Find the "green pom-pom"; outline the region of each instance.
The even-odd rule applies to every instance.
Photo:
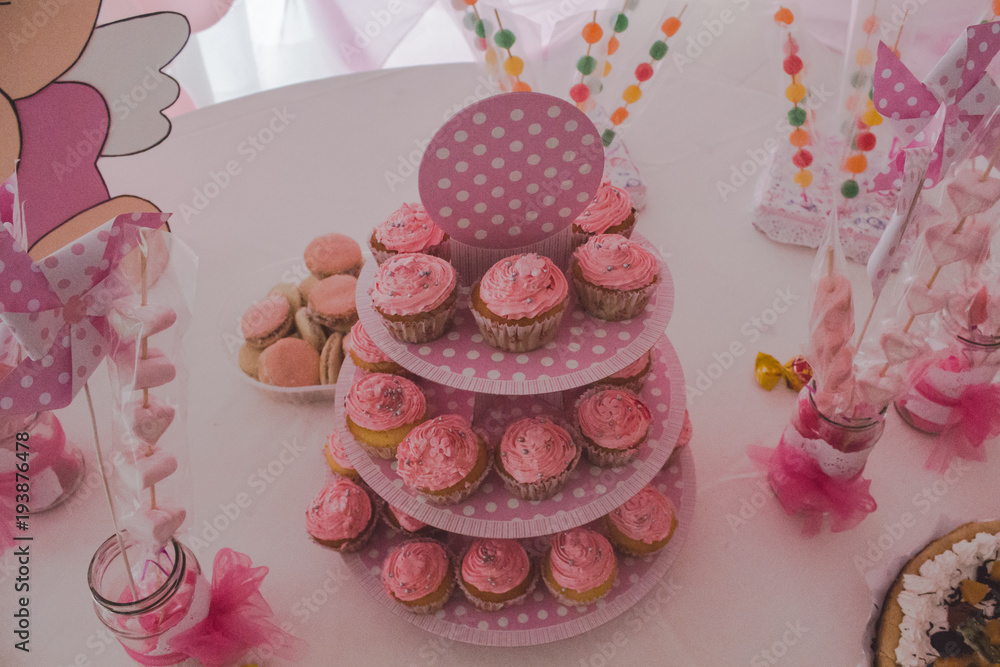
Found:
[[[859,185],[856,181],[852,179],[844,182],[841,187],[841,194],[848,199],[853,199],[858,195],[860,190]]]
[[[667,44],[664,41],[658,40],[651,46],[649,53],[654,60],[661,60],[666,54],[668,50]]]
[[[799,127],[805,124],[806,120],[806,112],[804,108],[796,107],[788,111],[788,120],[790,125],[794,127]]]
[[[483,20],[479,20],[476,24],[474,30],[476,35],[481,38],[484,38],[486,33],[485,24]]]
[[[614,131],[610,129],[606,129],[602,134],[602,143],[605,147],[609,146],[612,142],[616,135]]]
[[[509,49],[515,44],[515,36],[513,32],[507,29],[504,29],[496,33],[494,40],[497,46],[503,49]]]
[[[851,81],[852,87],[856,88],[860,88],[866,84],[868,80],[867,75],[863,71],[859,71],[854,73],[851,77]]]
[[[585,55],[578,60],[576,64],[577,70],[585,76],[593,73],[597,65],[597,61],[595,57],[589,55]]]
[[[620,33],[626,30],[628,27],[629,22],[627,16],[623,13],[619,13],[616,18],[614,24],[613,29],[615,33]]]

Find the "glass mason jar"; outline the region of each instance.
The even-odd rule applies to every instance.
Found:
[[[997,373],[1000,369],[1000,337],[985,335],[963,326],[945,309],[937,316],[929,342],[935,353],[931,363],[922,365],[910,382],[911,389],[895,402],[896,410],[905,422],[916,429],[934,435],[940,434],[954,426],[962,419],[960,407],[964,393],[971,388],[995,385]]]
[[[116,637],[130,657],[141,664],[157,666],[174,665],[185,660],[188,656],[171,648],[169,641],[207,617],[211,586],[202,574],[199,562],[190,550],[173,538],[166,546],[156,551],[133,541],[124,532],[123,539],[139,600],[134,598],[117,538],[113,535],[97,550],[89,566],[88,582],[97,615]]]
[[[38,513],[54,508],[66,500],[77,490],[84,476],[84,460],[79,448],[67,442],[66,436],[61,424],[52,412],[47,411],[24,415],[0,416],[0,477],[16,478],[16,472],[24,469],[17,467],[25,462],[16,455],[28,451],[29,498],[28,506],[31,513]],[[17,433],[28,432],[27,449],[17,447]]]

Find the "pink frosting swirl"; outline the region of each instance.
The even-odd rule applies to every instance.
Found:
[[[406,315],[431,311],[446,301],[457,285],[457,275],[450,263],[438,257],[417,253],[403,253],[390,258],[378,268],[370,294],[374,306],[384,313],[392,315]]]
[[[532,253],[506,258],[492,266],[481,279],[479,290],[480,297],[491,312],[509,319],[532,318],[556,307],[566,299],[568,294],[568,284],[564,275],[549,258]]]
[[[641,356],[634,362],[630,364],[621,370],[608,377],[618,379],[630,378],[639,374],[649,364],[651,352],[647,352],[646,354]]]
[[[450,568],[449,557],[444,547],[435,541],[418,539],[406,542],[393,549],[383,562],[382,571],[383,586],[389,595],[402,601],[414,601],[424,597],[437,590],[445,578]]]
[[[605,181],[599,188],[593,200],[574,222],[574,226],[581,228],[585,232],[593,234],[602,234],[608,229],[623,222],[632,213],[632,205],[630,196],[627,191],[612,185]]]
[[[349,349],[360,359],[368,363],[377,363],[391,361],[373,341],[359,320],[350,330],[350,336]]]
[[[477,464],[480,454],[480,441],[465,418],[458,415],[448,414],[429,420],[414,428],[400,444],[397,450],[398,474],[408,486],[415,489],[437,491],[456,485],[469,475]]]
[[[347,414],[355,424],[369,430],[382,431],[390,430],[422,419],[426,413],[426,400],[420,389],[410,380],[394,375],[382,373],[373,373],[362,376],[352,386],[345,403]]]
[[[523,583],[530,573],[530,560],[524,547],[517,540],[485,538],[476,540],[470,547],[463,558],[461,572],[462,580],[482,592],[501,594],[508,592]]]
[[[650,485],[646,485],[634,496],[609,514],[610,521],[627,537],[649,544],[664,539],[670,532],[672,526],[674,514],[673,508],[668,498]]]
[[[595,285],[627,291],[648,286],[658,278],[660,271],[660,262],[651,252],[639,244],[616,234],[601,234],[592,237],[575,251],[573,257],[585,280]]]
[[[607,449],[622,450],[635,446],[646,436],[652,417],[648,407],[637,398],[634,393],[624,389],[596,389],[588,392],[582,397],[578,405],[578,420],[582,433],[599,446]]]
[[[559,475],[565,471],[576,456],[578,449],[567,431],[544,417],[528,417],[520,420],[508,426],[500,442],[500,453],[504,470],[517,481],[523,483],[532,483]]]
[[[404,253],[421,252],[441,243],[444,238],[444,232],[431,219],[421,203],[405,203],[397,210],[391,214],[389,218],[375,227],[374,234],[377,241],[390,250]]]
[[[352,465],[344,447],[336,431],[333,431],[330,436],[327,443],[327,449],[331,457],[337,463],[344,469],[354,470],[354,466]]]
[[[326,541],[335,541],[355,538],[363,532],[372,517],[372,504],[368,495],[360,486],[345,478],[338,478],[326,486],[316,497],[306,512],[306,524],[308,532],[315,538]]]
[[[389,503],[388,509],[402,529],[414,533],[429,525],[403,512]]]
[[[615,559],[611,545],[607,539],[595,531],[580,527],[557,534],[553,537],[548,561],[553,579],[558,585],[571,590],[582,592],[591,590],[606,582],[611,576],[615,566]]]

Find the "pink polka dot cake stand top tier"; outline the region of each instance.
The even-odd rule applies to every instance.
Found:
[[[665,336],[654,349],[654,363],[639,397],[654,415],[647,440],[641,447],[636,460],[622,468],[599,468],[582,459],[558,493],[544,501],[526,501],[513,496],[494,471],[490,472],[480,488],[467,499],[455,505],[439,506],[428,502],[404,484],[396,471],[396,461],[373,458],[359,446],[346,426],[343,401],[338,399],[335,419],[339,435],[354,467],[374,492],[399,509],[419,520],[450,532],[486,537],[521,538],[545,535],[574,527],[596,519],[622,504],[652,479],[668,459],[675,447],[683,424],[685,408],[684,382],[679,359]],[[577,392],[539,396],[507,397],[468,393],[419,379],[418,384],[428,397],[429,419],[449,411],[467,415],[470,397],[475,404],[473,426],[494,447],[507,424],[526,416],[543,415],[572,424],[572,405]],[[344,361],[337,389],[337,397],[347,397],[355,377],[362,373],[348,358]]]
[[[458,242],[485,248],[517,249],[543,240],[569,226],[591,201],[601,181],[604,164],[604,151],[598,130],[582,111],[564,100],[540,93],[518,92],[489,97],[460,111],[439,129],[428,146],[418,174],[421,201],[435,222]]]
[[[360,274],[356,299],[359,316],[367,332],[383,352],[409,371],[438,383],[469,391],[509,395],[529,395],[567,390],[599,380],[623,369],[648,351],[662,336],[671,315],[674,293],[672,277],[663,262],[659,287],[647,306],[644,316],[620,322],[609,322],[587,315],[577,303],[571,280],[569,307],[561,322],[556,340],[537,350],[526,353],[503,352],[484,342],[470,310],[471,287],[461,288],[455,316],[448,332],[440,338],[425,344],[404,344],[392,338],[379,315],[374,311],[368,292],[373,283],[376,269],[373,262],[368,262]],[[651,244],[638,234],[631,237],[656,254]]]
[[[562,605],[550,595],[541,581],[523,603],[494,612],[477,611],[457,589],[443,609],[432,615],[415,615],[388,597],[383,588],[380,576],[383,559],[403,538],[383,526],[378,529],[366,549],[354,554],[344,554],[344,560],[363,587],[384,607],[426,631],[457,641],[487,646],[525,646],[549,643],[582,634],[612,620],[630,609],[653,589],[676,560],[690,529],[693,517],[696,486],[694,464],[689,447],[678,450],[666,467],[658,472],[650,483],[670,498],[675,507],[678,524],[674,535],[666,547],[656,554],[642,558],[626,557],[616,553],[619,573],[609,594],[594,604],[576,608]],[[522,541],[530,555],[537,560],[549,544],[549,536]],[[456,555],[463,553],[470,539],[459,535],[444,535],[445,542]],[[590,526],[599,531],[599,523]]]

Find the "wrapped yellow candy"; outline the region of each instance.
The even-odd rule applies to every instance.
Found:
[[[793,358],[783,365],[770,355],[759,352],[755,361],[755,377],[759,385],[769,391],[773,389],[781,379],[785,380],[787,386],[794,391],[798,391],[812,379],[812,370],[805,358],[800,355]]]

